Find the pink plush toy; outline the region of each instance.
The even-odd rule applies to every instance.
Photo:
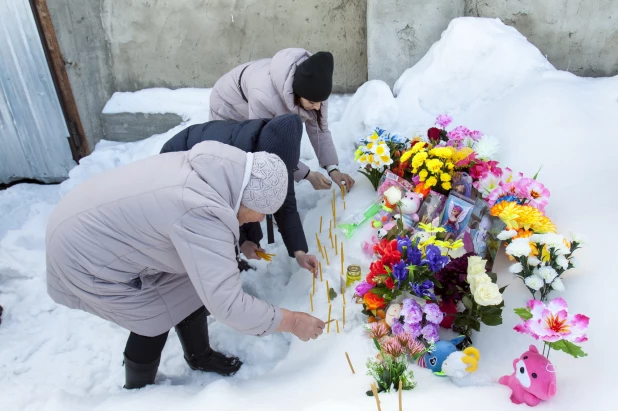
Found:
[[[366,241],[361,242],[362,250],[369,258],[373,257],[375,253],[374,248],[375,245],[379,243],[379,238],[375,236],[372,236],[370,242]]]
[[[530,406],[536,406],[543,400],[547,400],[556,395],[556,377],[554,368],[552,364],[547,358],[540,354],[537,348],[532,344],[527,351],[513,361],[514,373],[510,375],[501,377],[499,383],[507,386],[512,389],[511,401],[516,404],[520,404],[524,403]]]
[[[419,217],[417,213],[419,211],[423,197],[416,193],[412,192],[408,192],[400,202],[401,217],[404,223],[404,227],[409,230],[413,225],[415,223],[419,221]]]

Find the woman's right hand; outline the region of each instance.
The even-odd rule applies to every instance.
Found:
[[[283,313],[283,318],[277,331],[282,332],[289,332],[293,334],[303,341],[307,341],[310,339],[316,339],[322,334],[326,324],[321,320],[306,313],[300,312],[293,312],[285,309],[281,309]]]
[[[331,188],[331,180],[329,179],[320,172],[310,171],[309,175],[306,178],[312,185],[315,190],[327,190]]]

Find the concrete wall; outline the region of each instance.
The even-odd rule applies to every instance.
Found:
[[[368,64],[368,79],[382,79],[392,88],[397,80],[404,71],[412,66],[424,56],[434,42],[439,40],[441,34],[453,18],[462,16],[464,12],[465,0],[367,0],[367,42]]]
[[[107,101],[116,89],[111,69],[109,49],[100,16],[100,5],[98,0],[47,0],[48,6],[58,41],[65,63],[65,67],[67,72],[90,149],[94,149],[95,145],[104,135],[100,118],[101,112]]]
[[[515,27],[546,55],[548,59],[557,69],[569,71],[582,76],[612,76],[618,74],[618,0],[522,0],[518,1],[506,0],[466,0],[466,16],[497,17],[507,24]]]
[[[271,56],[284,47],[302,47],[312,51],[329,50],[335,57],[334,92],[354,92],[367,78],[366,39],[366,0],[174,0],[123,0],[102,0],[102,19],[111,52],[113,73],[118,90],[129,91],[152,87],[212,87],[219,77],[240,63]]]
[[[546,55],[548,59],[557,69],[569,71],[581,76],[613,76],[618,74],[618,0],[401,0],[368,0],[367,13],[367,29],[368,71],[369,79],[382,79],[392,86],[396,80],[405,70],[419,61],[434,42],[438,40],[452,18],[466,16],[501,18],[504,23],[515,27]]]

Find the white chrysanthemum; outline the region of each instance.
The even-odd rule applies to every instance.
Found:
[[[563,255],[559,255],[556,259],[556,264],[560,266],[564,270],[566,270],[568,268],[569,262],[567,258]]]
[[[522,272],[523,271],[523,267],[521,263],[514,263],[516,264],[512,264],[509,268],[509,271],[514,274],[517,274]]]
[[[573,268],[577,268],[579,265],[579,260],[575,257],[571,257],[570,260],[571,265],[572,263]]]
[[[516,236],[517,235],[517,231],[515,230],[504,230],[497,235],[497,238],[502,241],[504,241],[512,238]]]
[[[525,284],[531,289],[537,291],[542,287],[543,287],[544,283],[542,279],[537,276],[533,275],[528,277],[524,280]]]
[[[549,266],[543,266],[538,269],[538,271],[537,275],[541,278],[548,284],[549,284],[556,278],[558,274],[555,269]]]
[[[506,248],[506,253],[514,257],[521,257],[528,256],[531,252],[530,241],[526,238],[519,238],[512,241]]]
[[[529,237],[529,241],[533,243],[545,244],[544,234],[533,234],[533,235]]]
[[[534,266],[534,267],[538,266],[541,262],[537,257],[533,256],[530,256],[527,261],[530,266]]]
[[[557,248],[555,247],[565,246],[565,240],[564,236],[554,233],[548,233],[543,235],[543,241],[542,243],[548,245],[546,246]]]
[[[565,287],[561,279],[560,278],[556,278],[551,284],[552,289],[557,291],[561,292],[565,290]]]
[[[552,247],[556,255],[561,256],[567,255],[571,253],[570,249],[564,244],[563,244],[556,246]]]
[[[499,152],[500,148],[500,144],[498,138],[494,137],[495,136],[484,135],[479,141],[474,143],[473,148],[479,158],[486,161],[491,160],[495,160]]]

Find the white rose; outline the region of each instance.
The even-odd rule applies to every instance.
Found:
[[[527,277],[524,282],[529,288],[536,291],[540,290],[540,289],[544,284],[543,280],[539,277],[535,275],[534,275]]]
[[[509,268],[509,271],[514,274],[517,274],[522,272],[523,271],[523,267],[521,263],[514,263],[516,264],[512,264]]]
[[[479,305],[483,306],[498,305],[503,301],[502,296],[499,291],[499,287],[495,284],[491,282],[479,284],[474,293],[474,299]]]
[[[468,276],[473,276],[486,273],[485,267],[487,261],[478,256],[472,256],[468,258],[468,267],[467,272]]]
[[[512,241],[506,248],[506,253],[514,257],[527,257],[531,252],[530,241],[526,238],[519,238]]]
[[[557,291],[561,292],[565,290],[565,287],[561,279],[560,278],[556,278],[551,284],[552,289]]]
[[[538,266],[541,262],[537,257],[533,256],[530,256],[527,261],[530,266],[534,266],[534,267]]]
[[[565,256],[563,255],[559,255],[556,259],[556,264],[563,268],[563,270],[566,270],[568,268],[569,262]]]
[[[497,238],[502,241],[504,241],[512,238],[516,236],[517,235],[517,231],[515,230],[504,230],[497,235]]]
[[[467,278],[468,282],[470,285],[471,292],[474,294],[477,288],[482,284],[491,283],[492,281],[490,277],[486,274],[484,273],[479,275],[469,276]]]
[[[400,189],[396,187],[390,187],[383,194],[390,204],[396,204],[401,200],[402,196],[402,194]]]
[[[557,276],[558,275],[555,269],[549,266],[544,266],[539,268],[537,275],[542,279],[548,284],[550,284]]]

